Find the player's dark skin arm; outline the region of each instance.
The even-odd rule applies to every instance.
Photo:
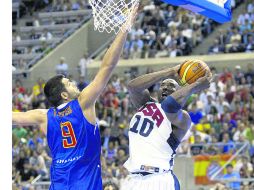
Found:
[[[197,93],[210,87],[211,79],[211,73],[207,72],[205,76],[197,80],[196,82],[189,85],[185,86],[171,94],[170,96],[174,98],[181,106],[182,107],[184,106],[187,100],[192,94]],[[176,129],[174,129],[174,133],[180,142],[184,136],[191,125],[191,119],[187,111],[181,109],[176,113],[166,113],[167,116],[171,123],[176,126]]]
[[[173,78],[177,73],[180,67],[180,65],[177,65],[177,66],[170,68],[163,69],[163,70],[147,74],[140,76],[130,81],[127,86],[128,90],[130,94],[132,103],[134,107],[139,108],[152,99],[151,98],[149,91],[146,89],[148,88],[154,84],[158,82],[167,78]]]

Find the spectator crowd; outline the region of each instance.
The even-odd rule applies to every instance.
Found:
[[[160,57],[172,57],[190,55],[195,47],[208,37],[218,24],[206,17],[193,13],[182,8],[171,6],[160,1],[152,1],[147,1],[139,15],[138,21],[132,29],[124,46],[123,55],[123,59],[147,58]],[[13,54],[19,58],[13,59],[13,65],[16,70],[25,70],[32,66],[31,61],[36,55],[39,60],[39,54],[50,52],[55,46],[54,43],[60,43],[60,39],[69,32],[68,28],[63,27],[57,31],[46,29],[50,26],[55,26],[61,24],[81,23],[84,19],[84,15],[71,16],[69,17],[63,16],[55,17],[51,16],[48,20],[39,19],[38,13],[45,12],[64,12],[91,9],[87,0],[38,0],[36,1],[22,0],[20,1],[21,16],[30,14],[32,18],[24,24],[27,26],[40,27],[46,27],[38,31],[34,28],[27,32],[20,32],[18,28],[13,28]],[[238,17],[237,21],[233,21],[230,26],[226,31],[221,30],[212,44],[209,48],[208,53],[210,54],[238,52],[249,52],[254,50],[254,6],[252,0],[232,0],[231,6],[233,10],[242,3],[246,3],[246,10]],[[40,40],[35,44],[31,43],[27,45],[15,45],[25,40]]]
[[[211,68],[212,72],[217,76],[209,89],[204,92],[191,96],[185,108],[187,109],[191,117],[193,125],[185,141],[183,141],[177,151],[177,155],[198,155],[203,154],[210,155],[234,153],[239,148],[238,145],[242,143],[250,143],[246,150],[248,154],[242,154],[236,159],[236,163],[231,170],[230,165],[228,167],[228,176],[233,172],[238,174],[240,178],[254,177],[253,169],[254,165],[254,65],[249,63],[245,70],[238,65],[232,70],[226,68],[221,72],[217,71],[216,68]],[[131,118],[135,111],[131,105],[127,89],[126,84],[132,77],[131,72],[126,72],[126,75],[122,76],[113,75],[110,82],[101,96],[96,105],[97,117],[101,132],[102,160],[102,171],[104,184],[111,186],[116,189],[121,185],[128,173],[123,165],[128,156],[128,126]],[[48,181],[49,173],[48,167],[51,161],[49,149],[47,147],[46,138],[41,131],[38,130],[38,126],[19,126],[13,125],[12,165],[13,172],[13,186],[17,189],[25,189],[28,182],[30,182],[40,174],[42,180]],[[13,88],[13,111],[25,111],[38,108],[48,108],[49,106],[43,93],[43,88],[45,84],[44,80],[40,78],[34,86],[30,89],[24,88],[21,81],[17,80]],[[82,75],[78,81],[73,80],[81,90],[87,86],[87,82]],[[152,96],[156,98],[156,92],[160,84],[155,84],[149,90]],[[237,184],[247,189],[253,189],[253,183],[247,182]],[[223,143],[220,147],[210,143]],[[152,69],[148,68],[147,73],[152,72]]]
[[[247,155],[242,155],[236,158],[236,165],[227,165],[227,173],[222,177],[250,178],[254,176],[254,69],[253,64],[249,64],[246,69],[237,66],[231,70],[225,67],[222,73],[211,67],[212,72],[218,75],[210,88],[204,92],[191,96],[185,108],[189,112],[193,125],[185,139],[177,150],[178,155],[189,155],[194,156],[203,154],[207,155],[226,154],[234,153],[243,143],[248,143]],[[127,59],[182,56],[191,54],[194,47],[201,43],[215,28],[218,24],[205,17],[191,13],[181,8],[177,8],[158,1],[148,2],[139,16],[140,18],[128,35],[123,51],[123,58]],[[128,159],[128,127],[130,119],[135,112],[131,105],[126,84],[136,74],[131,71],[124,76],[114,75],[96,104],[96,110],[101,132],[102,159],[101,157],[104,189],[119,189],[128,173],[122,164]],[[21,125],[13,125],[12,144],[12,173],[13,189],[32,190],[31,182],[38,177],[40,181],[49,181],[49,167],[51,160],[46,138],[36,125],[31,126]],[[244,13],[240,14],[235,22],[234,20],[225,31],[219,31],[213,45],[209,47],[208,54],[247,52],[254,51],[254,6],[253,1],[232,0],[232,9],[244,2],[248,2]],[[26,25],[37,27],[45,25],[54,25],[80,22],[84,17],[50,19],[46,23],[39,20],[35,13],[41,12],[72,11],[90,8],[86,0],[45,0],[41,1],[21,0],[21,15],[30,14],[33,20]],[[39,78],[32,88],[25,88],[20,80],[16,80],[13,87],[12,100],[12,110],[17,112],[40,108],[44,109],[50,107],[42,91],[45,85],[44,79]],[[24,35],[14,28],[13,33],[13,44],[25,40],[40,40],[39,44],[26,46],[13,46],[13,55],[41,53],[46,51],[50,45],[46,42],[65,34],[67,30],[63,29],[56,34],[46,28],[39,32],[32,30]],[[81,91],[88,85],[86,68],[91,61],[85,53],[79,64],[80,78],[76,82],[68,72],[68,61],[61,57],[55,69],[56,73],[63,74],[71,78]],[[214,189],[239,189],[249,190],[254,189],[254,183],[249,182],[226,183],[217,183]],[[12,62],[17,69],[25,69],[29,59],[20,58]],[[151,95],[155,98],[159,85],[158,83],[149,88]],[[147,73],[152,72],[152,68],[147,68]]]
[[[172,57],[188,55],[192,53],[193,49],[207,37],[208,37],[218,24],[211,20],[198,14],[193,13],[182,8],[172,6],[159,1],[149,1],[150,4],[145,5],[141,13],[141,19],[136,24],[130,33],[124,47],[124,53],[123,58],[126,59],[145,58],[162,57]],[[248,4],[248,13],[243,13],[248,20],[248,33],[253,33],[253,20],[248,19],[252,17],[253,1],[246,2],[248,1],[233,0],[231,3],[232,11],[242,3]],[[249,39],[245,39],[245,43],[249,43]],[[225,32],[225,37],[231,38]],[[246,26],[240,27],[245,31]],[[228,31],[229,35],[231,35],[232,31]],[[249,50],[254,50],[248,46]],[[214,47],[210,47],[209,51]]]
[[[209,47],[208,54],[228,53],[247,52],[253,52],[254,50],[254,5],[253,1],[250,1],[247,5],[244,11],[239,15],[238,16],[237,20],[231,22],[230,26],[225,30],[219,30],[218,34],[214,40],[213,44]]]
[[[13,47],[12,45],[13,61],[12,65],[15,69],[21,71],[30,68],[31,65],[28,66],[29,62],[37,56],[42,53],[47,54],[59,43],[67,36],[70,35],[70,31],[74,28],[76,24],[82,23],[90,17],[89,13],[84,14],[84,13],[77,14],[73,13],[68,16],[65,15],[65,13],[70,12],[74,12],[80,10],[86,10],[90,9],[88,1],[84,0],[38,0],[34,1],[26,0],[19,0],[20,18],[16,20],[13,24],[12,39]],[[49,13],[53,12],[62,12],[64,13],[57,16],[52,15],[45,17],[39,17],[40,13]],[[27,17],[23,21],[19,22],[23,17]],[[57,28],[57,25],[61,25],[61,28]],[[22,30],[26,29],[26,31]]]

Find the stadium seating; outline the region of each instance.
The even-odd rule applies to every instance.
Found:
[[[209,47],[208,52],[208,54],[228,53],[247,52],[253,52],[254,50],[254,3],[249,2],[246,7],[244,11],[237,17],[237,21],[232,22],[226,31],[220,31],[220,34],[216,36],[216,38],[213,45]]]
[[[14,14],[17,13],[17,20],[18,24],[14,25],[13,32],[13,61],[12,65],[16,68],[16,72],[20,71],[17,66],[20,59],[25,60],[27,65],[23,69],[25,70],[29,68],[42,57],[35,54],[37,53],[46,54],[53,49],[66,38],[71,35],[74,31],[91,18],[91,11],[86,3],[72,1],[72,7],[67,8],[65,7],[67,2],[63,1],[57,2],[47,3],[41,7],[35,8],[38,5],[34,4],[32,8],[23,1],[13,1],[13,10]],[[30,12],[26,9],[32,9],[33,13],[33,18],[28,15],[20,14],[22,9],[22,5],[25,6],[26,14]],[[32,53],[26,53],[30,50],[28,49],[32,49]],[[34,11],[36,8],[36,12]]]
[[[215,68],[211,68],[212,72],[218,76],[208,91],[194,96],[188,101],[187,109],[195,122],[186,141],[182,143],[178,150],[178,155],[181,156],[187,155],[198,156],[196,162],[201,162],[205,160],[213,160],[213,155],[217,160],[221,155],[223,164],[226,158],[230,158],[230,153],[236,153],[245,143],[250,144],[244,149],[247,156],[249,171],[248,173],[242,164],[245,158],[234,161],[235,171],[240,173],[241,178],[249,178],[254,177],[254,147],[253,143],[254,137],[254,118],[252,113],[254,112],[254,68],[253,64],[249,64],[245,71],[239,66],[219,72]],[[122,166],[128,156],[128,124],[133,112],[127,92],[126,82],[131,79],[126,76],[120,76],[114,75],[111,81],[106,88],[105,92],[98,101],[96,108],[101,131],[102,149],[103,151],[102,158],[103,183],[112,182],[119,186],[126,176],[127,172]],[[13,126],[13,158],[13,167],[17,169],[13,170],[14,184],[21,186],[21,180],[25,185],[26,179],[21,173],[17,173],[20,169],[20,161],[25,159],[32,167],[36,155],[42,152],[44,163],[48,167],[50,163],[50,155],[46,143],[46,137],[38,131],[36,126]],[[13,111],[24,111],[37,108],[47,108],[48,105],[41,90],[45,82],[41,79],[30,89],[25,89],[18,79],[13,88]],[[48,180],[46,171],[42,178],[38,179],[38,184],[44,184],[43,180]],[[40,175],[36,168],[31,167],[33,171],[33,177]],[[203,184],[208,182],[196,177],[196,183]],[[158,83],[150,89],[152,95],[158,88]],[[248,182],[249,188],[253,187],[254,183]],[[108,143],[104,143],[105,137],[110,139]],[[84,82],[79,80],[78,85]],[[198,114],[202,116],[197,119]],[[20,155],[25,154],[25,158]],[[241,184],[246,185],[246,182]],[[200,171],[198,168],[194,169]]]
[[[188,135],[177,151],[177,156],[192,158],[201,168],[194,167],[195,181],[199,184],[209,184],[208,174],[210,178],[214,173],[210,171],[206,172],[203,168],[209,168],[207,164],[219,158],[223,164],[244,145],[244,151],[240,153],[241,157],[236,158],[232,161],[235,172],[239,173],[242,180],[247,180],[241,183],[242,187],[254,189],[254,162],[254,65],[250,63],[244,70],[239,64],[235,67],[230,66],[219,72],[215,67],[210,69],[218,76],[211,85],[210,89],[202,93],[191,96],[186,107],[194,124]],[[181,8],[177,9],[157,1],[152,4],[148,4],[140,14],[141,21],[136,24],[129,34],[123,50],[123,59],[151,58],[162,57],[172,57],[192,54],[193,49],[206,38],[218,25],[210,20],[198,15],[188,13]],[[21,0],[13,2],[13,12],[18,16],[18,22],[25,17],[24,12],[37,16],[31,19],[21,26],[14,25],[13,36],[13,49],[12,64],[20,71],[28,68],[58,45],[81,24],[92,16],[86,1],[79,1],[79,6],[74,0],[72,5],[68,0],[57,0],[41,5],[28,5]],[[118,188],[126,178],[128,172],[122,167],[129,155],[128,138],[128,126],[134,110],[131,104],[126,85],[128,81],[138,74],[137,69],[134,67],[121,76],[114,75],[96,104],[96,110],[101,132],[102,160],[102,173],[104,186],[111,182]],[[46,138],[38,128],[38,126],[12,125],[12,175],[13,189],[24,189],[33,188],[30,181],[34,180],[39,189],[48,189],[49,183],[49,167],[51,160]],[[253,13],[254,9],[250,2],[243,14],[239,15],[237,21],[231,23],[227,31],[219,31],[213,45],[209,47],[208,54],[243,52],[247,53],[254,50]],[[30,88],[25,88],[20,79],[13,81],[12,98],[12,110],[17,112],[40,108],[44,109],[49,107],[43,92],[45,81],[41,78]],[[72,80],[82,89],[88,84],[82,77],[80,81]],[[158,89],[159,83],[149,89],[153,97]],[[246,1],[234,0],[235,7]],[[245,25],[245,17],[249,18],[250,24]],[[24,166],[28,170],[29,175],[24,172]],[[218,183],[214,189],[218,188],[223,183]],[[44,167],[38,168],[38,161]],[[146,73],[153,72],[148,67]],[[219,176],[218,182],[225,179]]]

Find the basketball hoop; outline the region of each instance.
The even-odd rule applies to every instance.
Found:
[[[94,29],[99,31],[100,32],[106,31],[106,32],[110,33],[113,31],[116,35],[121,29],[123,32],[127,30],[130,31],[132,25],[131,24],[130,20],[128,19],[131,14],[131,13],[135,7],[139,4],[139,0],[89,0],[89,2],[90,6],[91,4],[94,21]]]

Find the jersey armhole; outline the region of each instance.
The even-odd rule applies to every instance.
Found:
[[[157,101],[150,96],[149,102],[148,100],[144,105],[143,105],[136,109],[136,111],[142,110],[148,103],[157,103]]]
[[[94,124],[93,124],[89,121],[87,119],[84,114],[80,104],[79,103],[78,99],[74,99],[76,100],[73,100],[74,105],[76,108],[77,106],[82,116],[88,124],[89,124],[95,127],[98,126],[99,127],[98,123],[97,122]]]
[[[174,151],[174,153],[181,142],[180,141],[177,137],[173,132],[173,124],[172,127],[172,134],[171,132],[170,136],[167,141],[169,145],[172,149]]]

